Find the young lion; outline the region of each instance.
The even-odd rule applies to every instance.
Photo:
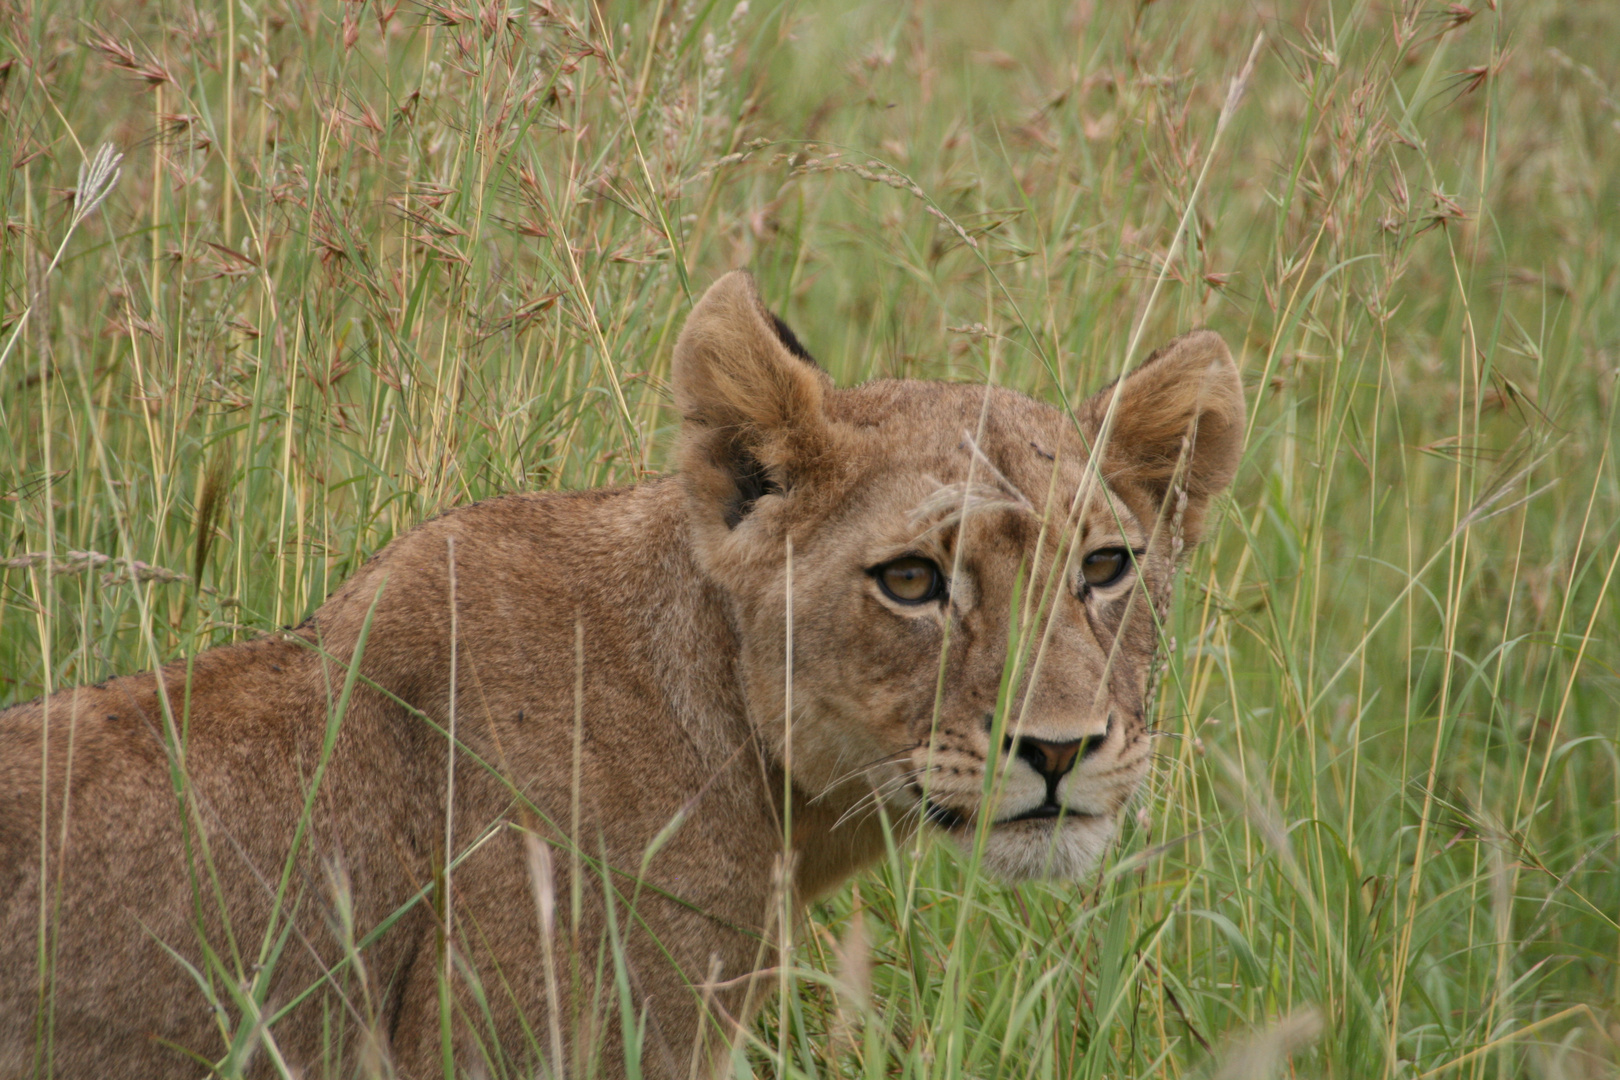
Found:
[[[295,631],[216,649],[152,672],[70,690],[0,713],[0,1076],[139,1077],[196,1069],[316,1075],[324,1062],[420,1078],[441,1073],[448,1053],[473,1070],[621,1076],[629,1039],[646,1077],[681,1077],[718,1054],[763,992],[747,974],[769,965],[786,836],[795,898],[823,895],[884,851],[884,830],[930,825],[969,845],[982,830],[985,860],[1002,877],[1081,876],[1094,864],[1149,764],[1145,690],[1173,565],[1236,470],[1245,411],[1238,372],[1218,335],[1189,333],[1069,415],[1009,391],[977,385],[885,380],[838,390],[761,302],[750,276],[736,272],[717,281],[693,311],[676,347],[672,383],[685,428],[678,475],[620,489],[508,496],[455,510],[395,540]],[[996,707],[1015,638],[1012,692]]]

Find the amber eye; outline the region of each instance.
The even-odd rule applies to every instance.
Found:
[[[1115,583],[1123,576],[1131,563],[1131,552],[1124,548],[1104,548],[1087,554],[1082,561],[1082,576],[1085,584],[1090,587],[1104,587]]]
[[[891,599],[904,604],[922,604],[939,598],[944,592],[944,578],[935,563],[928,559],[916,556],[907,556],[876,567],[872,572],[883,591]]]

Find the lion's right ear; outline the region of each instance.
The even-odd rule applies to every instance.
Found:
[[[822,406],[829,380],[786,326],[765,308],[751,274],[735,270],[716,281],[694,307],[675,346],[672,375],[675,402],[683,417],[684,445],[680,463],[691,490],[716,508],[728,528],[735,528],[763,496],[786,492],[825,448],[829,426]]]
[[[1117,382],[1101,390],[1080,407],[1080,419],[1090,438],[1099,436],[1111,409],[1115,420],[1102,452],[1104,473],[1113,488],[1138,492],[1146,498],[1148,511],[1156,516],[1168,507],[1171,486],[1179,486],[1186,495],[1183,535],[1190,544],[1200,541],[1207,504],[1230,484],[1237,470],[1244,439],[1245,401],[1240,374],[1221,336],[1202,329],[1174,339]]]

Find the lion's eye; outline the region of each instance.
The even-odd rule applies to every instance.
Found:
[[[1083,558],[1081,570],[1084,583],[1090,587],[1104,587],[1115,583],[1123,576],[1130,565],[1130,551],[1124,548],[1105,548],[1089,553]]]
[[[944,578],[936,564],[923,557],[907,556],[882,565],[874,569],[873,574],[885,594],[891,599],[904,604],[922,604],[939,598],[944,592]]]

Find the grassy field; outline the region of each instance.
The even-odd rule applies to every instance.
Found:
[[[1620,481],[1615,413],[1620,339],[1620,5],[1563,0],[1279,4],[654,0],[418,1],[0,1],[0,704],[293,623],[389,538],[447,507],[504,491],[624,482],[667,467],[675,426],[666,382],[674,337],[695,295],[722,270],[743,265],[833,375],[992,379],[1055,403],[1074,400],[1180,330],[1203,323],[1224,333],[1243,367],[1252,417],[1246,462],[1216,530],[1180,580],[1173,652],[1158,700],[1162,761],[1103,873],[1086,886],[996,886],[935,845],[865,875],[798,929],[797,971],[733,1061],[737,1076],[1560,1078],[1620,1076]]]

